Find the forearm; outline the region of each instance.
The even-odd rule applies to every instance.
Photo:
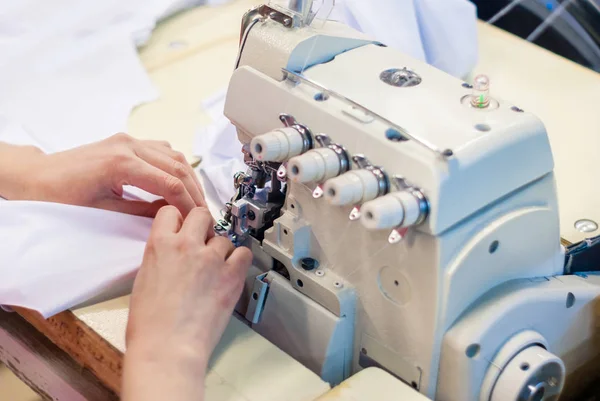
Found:
[[[0,197],[11,200],[22,200],[30,198],[29,194],[34,184],[35,177],[38,172],[35,167],[44,155],[42,151],[32,146],[18,146],[0,142]]]
[[[125,357],[121,398],[124,401],[161,401],[165,400],[174,401],[203,401],[206,369],[206,362],[202,361],[192,360],[174,355],[159,355],[159,350],[145,351],[133,348],[127,350]]]

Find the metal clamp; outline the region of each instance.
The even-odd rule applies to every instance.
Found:
[[[364,155],[356,155],[351,158],[357,166],[361,169],[367,170],[373,174],[377,180],[378,184],[378,190],[377,197],[384,195],[389,192],[390,187],[390,183],[388,177],[383,168],[378,166],[374,166]],[[358,220],[361,216],[360,211],[360,205],[354,206],[349,215],[349,219],[352,221]]]
[[[421,190],[410,184],[409,184],[405,178],[399,175],[394,175],[391,180],[392,185],[399,191],[407,191],[418,200],[420,212],[417,220],[414,225],[422,224],[427,218],[429,211],[429,202]],[[411,227],[401,227],[404,223],[404,218],[395,229],[394,228],[388,237],[388,242],[391,244],[395,244],[401,242],[405,237],[410,228]]]
[[[302,137],[303,143],[302,153],[306,152],[313,147],[313,137],[311,132],[305,125],[298,123],[296,119],[292,116],[288,114],[283,113],[279,115],[280,121],[287,127],[295,129]]]

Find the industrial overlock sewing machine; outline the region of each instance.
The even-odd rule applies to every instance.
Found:
[[[334,386],[366,367],[382,368],[434,401],[568,400],[598,375],[600,276],[577,270],[572,262],[589,247],[589,241],[567,249],[561,245],[552,155],[543,122],[517,105],[495,97],[487,76],[481,75],[470,85],[385,46],[337,22],[325,21],[334,2],[324,2],[318,11],[310,1],[293,1],[286,7],[270,3],[249,11],[243,18],[239,54],[227,94],[225,113],[237,129],[248,170],[234,176],[236,192],[214,230],[253,250],[256,259],[236,310],[254,329]]]

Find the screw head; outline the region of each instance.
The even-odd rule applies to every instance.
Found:
[[[326,273],[322,270],[317,270],[315,273],[315,275],[319,277],[323,277],[325,274]]]
[[[581,219],[577,221],[576,221],[574,227],[579,231],[583,233],[590,233],[595,231],[598,230],[598,224],[592,220],[588,219]]]
[[[333,285],[334,287],[339,289],[343,287],[343,284],[341,282],[337,281],[333,283]]]
[[[256,217],[255,213],[253,212],[255,211],[250,210],[249,212],[248,210],[247,217],[250,221],[254,221]]]
[[[306,257],[301,259],[300,262],[301,267],[305,270],[309,271],[314,270],[314,269],[319,267],[319,262],[315,259],[310,257]]]

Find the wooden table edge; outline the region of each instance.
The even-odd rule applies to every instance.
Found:
[[[121,390],[121,379],[124,354],[113,346],[99,334],[82,321],[69,309],[45,320],[38,312],[23,308],[13,308],[18,314],[70,357],[83,368],[90,370],[103,385],[118,395]]]

